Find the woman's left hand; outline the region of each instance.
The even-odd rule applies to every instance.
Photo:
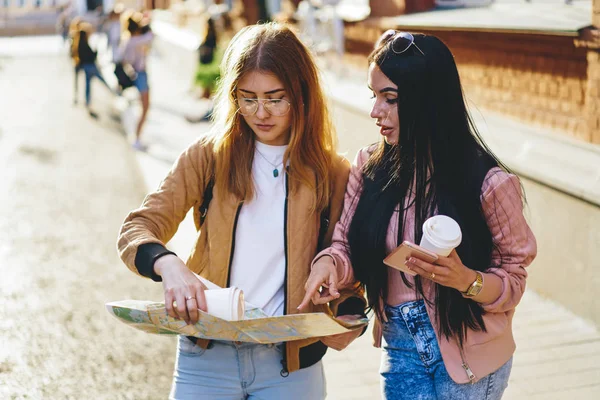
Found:
[[[439,256],[434,265],[414,256],[408,259],[405,264],[411,270],[415,272],[422,277],[444,286],[450,287],[458,290],[464,293],[477,278],[476,272],[470,269],[463,264],[455,249],[453,250],[448,257]]]

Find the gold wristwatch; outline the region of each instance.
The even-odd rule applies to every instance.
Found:
[[[483,276],[481,272],[477,271],[475,271],[477,275],[477,277],[475,280],[469,287],[465,292],[460,292],[466,297],[473,297],[480,293],[481,290],[483,286]]]

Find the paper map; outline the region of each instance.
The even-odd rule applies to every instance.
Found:
[[[200,311],[200,320],[194,325],[187,325],[184,321],[173,318],[167,315],[164,303],[138,300],[125,300],[106,303],[107,310],[121,321],[140,330],[150,333],[169,335],[180,334],[199,338],[269,344],[344,333],[350,330],[362,328],[369,320],[365,318],[350,323],[336,319],[324,313],[311,313],[269,317],[257,308],[246,309],[244,319],[239,321],[227,321]]]

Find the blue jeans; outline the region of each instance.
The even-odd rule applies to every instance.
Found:
[[[74,96],[73,100],[74,104],[77,104],[78,100],[78,80],[79,74],[82,69],[82,67],[78,65],[77,64],[74,68]]]
[[[85,92],[86,106],[89,106],[91,101],[91,82],[92,78],[97,77],[112,93],[112,90],[104,79],[95,63],[88,63],[80,65],[85,73]]]
[[[169,398],[178,400],[205,399],[209,400],[228,399],[234,400],[245,399],[277,400],[282,399],[300,400],[307,399],[315,400],[324,399],[326,395],[324,371],[321,361],[309,367],[291,373],[283,378],[281,374],[283,353],[283,345],[261,345],[257,344],[216,341],[206,350],[196,345],[184,336],[179,336],[179,340],[173,384]]]
[[[149,86],[147,72],[145,71],[140,71],[139,73],[138,71],[134,82],[134,86],[137,88],[140,93],[148,92],[149,90]]]
[[[405,303],[395,307],[385,306],[388,323],[383,323],[383,339],[382,344],[383,352],[380,371],[382,378],[382,398],[387,399],[418,399],[427,400],[431,399],[492,400],[500,399],[507,386],[512,364],[512,358],[495,372],[481,379],[474,384],[457,384],[450,378],[444,365],[435,333],[431,323],[423,299]]]

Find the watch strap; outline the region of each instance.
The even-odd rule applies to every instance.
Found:
[[[480,271],[475,271],[477,276],[473,283],[469,286],[465,292],[460,292],[466,297],[472,297],[478,295],[481,290],[483,286],[483,275]]]

